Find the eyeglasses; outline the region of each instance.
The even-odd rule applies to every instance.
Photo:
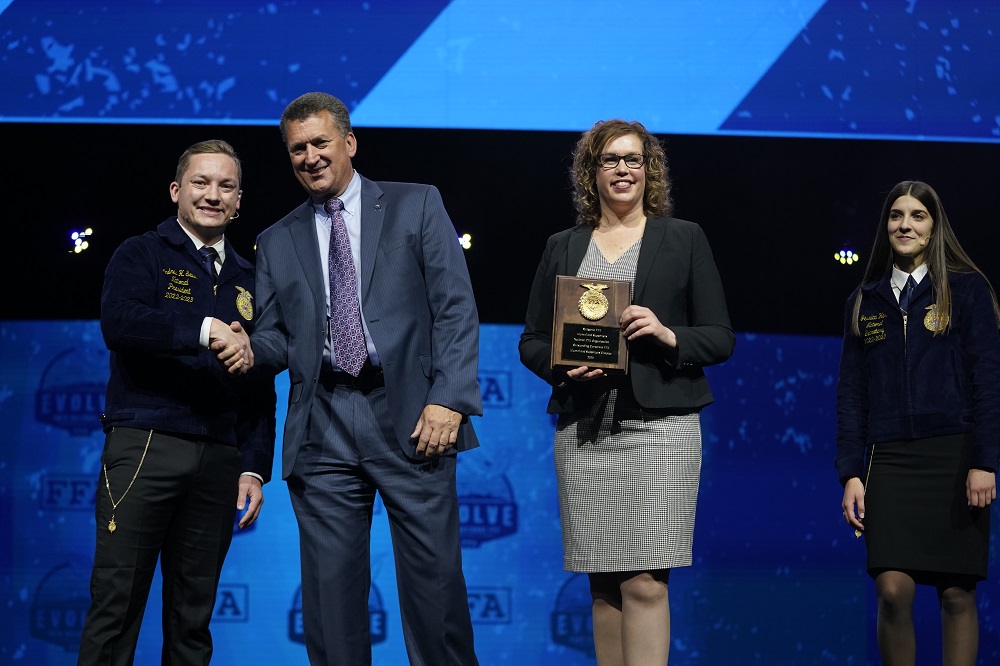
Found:
[[[616,168],[621,160],[624,160],[626,167],[636,169],[643,166],[645,159],[645,155],[641,154],[636,154],[620,155],[612,153],[598,155],[598,163],[605,169],[611,169]]]

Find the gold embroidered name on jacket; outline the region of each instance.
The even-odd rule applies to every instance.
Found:
[[[169,280],[164,298],[191,303],[195,302],[190,282],[191,278],[197,280],[198,276],[183,268],[177,269],[167,268],[162,270]],[[237,294],[235,304],[237,312],[247,321],[251,321],[254,315],[252,302],[253,298],[252,294],[242,286],[236,285]]]

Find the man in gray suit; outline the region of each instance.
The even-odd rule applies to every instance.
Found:
[[[478,380],[478,317],[464,256],[437,189],[426,185],[369,181],[354,171],[351,161],[358,146],[345,105],[326,93],[308,93],[288,104],[279,123],[295,175],[310,198],[259,236],[257,256],[257,298],[260,314],[252,338],[256,365],[273,371],[290,370],[290,391],[281,462],[300,530],[303,623],[308,654],[311,664],[371,664],[368,609],[370,527],[376,490],[386,506],[393,544],[404,635],[410,663],[432,666],[477,664],[461,558],[455,471],[457,452],[479,446],[468,416],[482,414]]]

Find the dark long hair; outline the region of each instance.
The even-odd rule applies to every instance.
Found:
[[[599,121],[589,130],[583,133],[575,148],[571,177],[574,190],[574,203],[577,213],[577,224],[597,227],[601,218],[600,198],[597,191],[596,178],[599,156],[611,141],[630,134],[636,134],[642,143],[645,160],[645,187],[643,199],[644,213],[648,216],[668,216],[672,209],[669,174],[665,153],[659,141],[639,121],[614,120]]]
[[[985,277],[961,246],[951,226],[939,197],[931,186],[919,181],[903,181],[894,186],[887,196],[884,202],[871,254],[861,282],[862,286],[882,277],[893,264],[893,253],[890,242],[887,223],[893,204],[900,197],[909,195],[917,199],[928,211],[932,220],[932,229],[925,255],[934,290],[934,298],[939,312],[943,315],[944,328],[935,331],[933,335],[946,334],[950,331],[952,303],[948,273],[978,273]],[[861,336],[859,318],[863,290],[859,287],[854,298],[852,321],[853,334]],[[991,294],[994,313],[1000,326],[1000,307],[995,293],[987,278],[987,284]]]

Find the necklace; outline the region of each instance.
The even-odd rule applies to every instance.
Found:
[[[124,492],[116,503],[111,493],[106,464],[103,465],[106,486],[112,506],[112,517],[108,524],[108,530],[112,533],[117,529],[117,525],[115,521],[115,513],[118,505],[122,502],[132,486],[138,475],[149,447],[154,430],[150,430],[144,450],[134,475]]]

